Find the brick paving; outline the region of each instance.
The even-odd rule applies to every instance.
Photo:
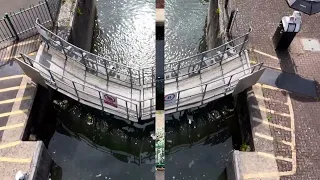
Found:
[[[312,38],[320,40],[320,24],[319,22],[320,14],[310,16],[303,14],[302,19],[303,23],[301,32],[299,32],[287,52],[276,52],[272,43],[271,38],[278,24],[283,16],[292,14],[293,10],[288,7],[285,0],[231,0],[228,8],[239,8],[239,13],[232,33],[244,33],[250,25],[254,30],[250,37],[250,41],[249,48],[251,49],[250,54],[251,60],[262,62],[267,66],[279,69],[285,72],[294,73],[306,78],[313,79],[318,83],[320,80],[320,52],[312,52],[303,50],[301,42],[301,38]],[[291,176],[282,176],[281,179],[295,179],[299,180],[320,179],[320,121],[318,120],[320,109],[320,102],[315,98],[311,98],[296,94],[290,93],[291,100],[294,112],[295,124],[296,147],[297,157],[296,161],[297,165],[297,169],[295,174]],[[288,171],[292,169],[291,164],[277,159],[278,171]],[[281,93],[268,90],[264,90],[264,96],[271,96],[275,99],[282,101]],[[279,146],[275,145],[275,153],[279,155],[292,154],[283,146]],[[286,123],[284,117],[273,117],[272,121],[287,127],[291,125]],[[271,128],[271,133],[287,140],[289,137],[280,133],[280,135]],[[264,55],[256,52],[268,53],[268,55]]]

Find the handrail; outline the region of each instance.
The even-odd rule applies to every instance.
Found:
[[[136,101],[131,99],[131,100],[124,99],[113,93],[98,89],[94,87],[91,87],[83,83],[76,82],[68,78],[63,76],[64,81],[57,78],[62,76],[61,75],[50,70],[50,69],[43,65],[37,62],[26,55],[24,54],[20,54],[24,62],[35,68],[34,63],[40,66],[44,69],[49,73],[50,83],[50,84],[54,83],[56,88],[60,88],[56,86],[57,82],[61,83],[70,88],[74,89],[78,100],[80,100],[81,98],[77,92],[80,92],[97,99],[99,98],[99,101],[102,102],[103,100],[101,96],[101,94],[106,94],[114,96],[121,100],[125,102],[126,106],[126,107],[123,106],[118,104],[118,106],[125,108],[124,110],[127,112],[126,114],[128,118],[133,116],[138,119],[140,115],[136,113],[138,106],[138,104],[134,103],[138,101]],[[98,92],[99,96],[100,97],[95,96],[84,91],[76,88],[75,84],[79,85],[92,90]],[[103,103],[97,104],[93,102],[90,102],[96,105],[100,106],[103,108],[105,107]],[[130,107],[135,106],[134,110],[128,108],[128,103],[130,103]],[[73,85],[73,86],[65,82],[64,80],[66,80],[70,81]],[[82,100],[87,101],[87,100],[82,98],[82,99]],[[69,93],[73,95],[75,95],[70,92]]]
[[[61,50],[56,48],[58,47],[62,48],[62,52],[67,60],[69,56],[74,61],[83,65],[89,70],[91,70],[95,73],[104,75],[108,79],[115,79],[116,74],[120,75],[117,80],[122,82],[129,83],[131,87],[134,85],[141,85],[154,84],[155,74],[155,65],[144,68],[134,68],[105,58],[86,51],[78,47],[71,44],[47,29],[47,28],[41,25],[37,19],[35,25],[39,27],[38,31],[46,41],[47,45],[55,48],[61,52]],[[249,31],[245,34],[221,45],[213,49],[173,62],[165,63],[165,71],[166,79],[177,79],[184,76],[192,74],[196,72],[201,73],[201,70],[205,69],[218,63],[222,63],[226,59],[243,53],[245,44],[248,42],[248,36],[253,29],[249,28]],[[77,57],[81,60],[76,60],[75,57]],[[39,29],[45,31],[41,33]],[[109,74],[113,72],[113,77]],[[120,77],[124,75],[124,80]]]
[[[154,110],[155,105],[151,102],[150,107],[142,107],[140,103],[147,103],[156,99],[152,98],[145,99],[140,101],[126,98],[125,99],[120,96],[116,94],[92,87],[87,85],[83,83],[76,82],[66,77],[63,77],[64,80],[68,80],[73,84],[77,84],[83,87],[90,89],[99,93],[100,97],[95,96],[79,89],[77,89],[75,85],[68,84],[64,81],[59,79],[60,75],[52,71],[43,65],[39,63],[27,56],[23,54],[21,54],[24,61],[32,66],[34,66],[33,62],[40,66],[44,69],[48,71],[49,75],[47,75],[50,79],[50,84],[54,83],[57,88],[56,83],[57,81],[61,83],[70,88],[74,88],[76,92],[84,93],[94,98],[99,99],[99,101],[102,101],[101,94],[108,94],[116,97],[124,102],[126,106],[119,105],[119,108],[122,108],[124,112],[121,113],[126,114],[127,118],[140,118],[143,116],[148,116],[154,113],[155,109]],[[263,64],[261,63],[228,76],[223,77],[215,79],[211,81],[206,82],[193,87],[173,92],[179,94],[177,100],[177,107],[182,101],[182,103],[186,100],[196,96],[198,97],[202,97],[201,101],[192,102],[187,104],[182,105],[181,107],[186,106],[197,103],[203,103],[203,101],[222,94],[226,92],[218,94],[214,94],[213,96],[205,97],[205,94],[216,90],[220,88],[229,87],[233,83],[239,80],[232,78],[240,73],[245,73],[246,71],[250,74],[256,71],[261,69]],[[187,91],[191,89],[199,88],[200,86],[204,89],[201,93],[193,94],[187,97],[181,97],[180,94]],[[207,86],[213,83],[223,80],[224,79],[228,79],[228,81],[221,85],[212,89],[208,90]],[[104,104],[102,103],[99,104],[90,102],[103,108],[104,108]],[[176,108],[171,106],[171,107],[165,109],[167,110]],[[76,93],[75,97],[76,95],[79,99],[79,94]],[[128,102],[129,104],[130,107],[128,107]]]

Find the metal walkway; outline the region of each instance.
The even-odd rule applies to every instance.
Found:
[[[37,28],[44,42],[39,49],[35,61],[23,54],[23,60],[38,70],[45,81],[47,85],[68,96],[84,104],[133,121],[144,120],[155,117],[155,66],[139,69],[135,69],[112,61],[85,51],[65,41],[51,32],[41,25],[37,23]],[[244,45],[248,42],[248,33],[216,48],[172,63],[165,64],[165,113],[168,114],[204,105],[209,102],[232,93],[240,78],[251,74],[261,68],[261,64],[250,67],[248,55]]]

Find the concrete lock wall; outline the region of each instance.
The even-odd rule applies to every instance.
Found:
[[[234,151],[232,151],[234,152],[230,154],[227,167],[227,179],[230,180],[240,180],[239,168],[237,167],[239,166],[238,162],[239,154],[240,152],[236,150]]]
[[[220,11],[218,0],[210,0],[209,3],[207,21],[207,25],[206,30],[207,34],[206,38],[208,50],[211,49],[212,49],[218,45],[218,38],[220,29],[219,26],[219,16],[221,12]]]
[[[30,176],[29,174],[28,180],[43,180],[48,179],[52,165],[53,165],[53,161],[44,145],[42,141],[37,141],[37,145],[36,149],[32,162],[30,169]]]
[[[96,1],[94,0],[78,0],[77,3],[75,11],[74,20],[72,26],[70,37],[69,39],[71,43],[85,50],[90,52],[91,50],[92,40],[94,28],[96,12]]]

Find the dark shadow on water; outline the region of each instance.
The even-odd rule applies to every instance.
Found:
[[[153,119],[147,122],[152,124],[135,124],[118,119],[112,115],[80,104],[71,99],[65,97],[56,92],[53,103],[50,105],[52,110],[48,110],[41,126],[37,125],[38,129],[33,130],[38,133],[38,138],[42,139],[46,143],[50,155],[58,166],[62,168],[57,172],[62,179],[75,178],[94,179],[92,178],[102,179],[106,178],[119,179],[150,179],[154,178],[154,142],[150,136],[154,131]],[[224,177],[223,173],[227,163],[228,155],[233,151],[233,143],[232,132],[230,132],[230,122],[235,121],[236,117],[233,109],[232,98],[228,97],[224,100],[218,101],[211,103],[205,107],[194,111],[190,111],[177,120],[169,121],[166,124],[167,137],[166,148],[167,152],[166,177],[180,177],[179,172],[184,172],[183,177],[191,177],[200,179],[204,176],[211,177]],[[194,116],[194,122],[190,125],[187,119],[187,114]],[[45,106],[42,108],[49,108],[49,106]],[[178,161],[178,166],[174,163]]]

